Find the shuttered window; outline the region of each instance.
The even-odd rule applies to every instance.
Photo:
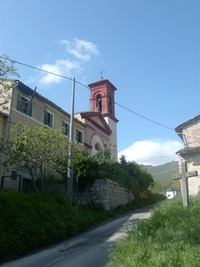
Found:
[[[18,94],[17,99],[17,110],[21,111],[21,112],[30,116],[32,116],[32,101],[29,100],[23,97],[22,95]]]
[[[82,132],[77,129],[76,132],[76,140],[77,142],[82,144],[83,142],[83,132]]]
[[[53,114],[52,114],[46,110],[44,110],[44,124],[50,126],[48,127],[53,127]]]
[[[70,125],[64,121],[62,121],[62,126],[65,130],[65,134],[68,135],[69,135],[70,131]]]

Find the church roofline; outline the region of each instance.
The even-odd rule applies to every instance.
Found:
[[[82,118],[83,118],[89,121],[102,131],[109,135],[112,134],[112,130],[111,129],[105,120],[103,114],[102,114],[99,112],[91,111],[93,112],[87,111],[89,112],[81,112],[76,114],[80,114]],[[95,117],[93,116],[98,116],[103,124],[105,128],[104,128],[93,120],[92,121],[91,117]]]
[[[110,113],[102,113],[102,116],[105,117],[109,117],[117,123],[120,121],[114,116]]]
[[[107,79],[103,80],[105,79],[98,81],[87,85],[91,88],[98,86],[100,86],[106,84],[110,86],[114,91],[118,89]]]

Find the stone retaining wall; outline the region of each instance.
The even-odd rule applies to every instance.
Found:
[[[95,203],[102,203],[106,210],[114,208],[120,205],[124,205],[134,200],[134,196],[133,194],[122,187],[116,182],[114,182],[108,179],[96,179],[94,185],[89,188],[83,192],[76,193],[76,195],[74,192],[74,197],[76,197],[78,201],[79,204],[81,204],[85,205],[92,202]],[[62,184],[54,184],[50,186],[49,185],[46,189],[47,191],[55,193],[60,193],[66,196],[67,196],[67,191],[64,185]]]
[[[120,205],[124,205],[127,203],[131,202],[131,200],[134,200],[134,195],[130,192],[129,192],[124,188],[118,185],[119,184],[108,179],[97,179],[93,185],[93,186],[88,189],[89,190],[78,194],[77,197],[79,203],[82,204],[86,204],[91,202],[103,204],[106,210],[114,208]]]

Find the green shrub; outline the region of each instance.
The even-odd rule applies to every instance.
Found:
[[[72,208],[64,197],[60,195],[42,194],[33,194],[25,195],[18,193],[9,193],[9,194],[1,192],[0,197],[1,208],[0,209],[0,258],[1,260],[9,259],[20,254],[43,246],[61,240],[81,231],[79,220],[80,220],[75,209]]]

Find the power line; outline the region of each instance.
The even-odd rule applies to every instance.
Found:
[[[82,83],[78,81],[75,82],[81,85],[89,90],[90,88],[86,85],[85,85]]]
[[[68,79],[72,81],[73,79],[66,76],[54,73],[40,68],[32,66],[28,64],[23,63],[18,61],[3,57],[4,56],[0,56],[0,58],[4,59],[5,60],[9,60],[11,63],[16,64],[14,63],[25,66],[26,67],[27,67],[40,71],[53,75],[59,77],[66,79]]]
[[[169,154],[167,155],[162,155],[154,157],[146,157],[147,159],[142,163],[144,164],[148,161],[152,159],[157,159],[169,157],[175,154]]]
[[[134,111],[129,109],[130,108],[126,108],[126,107],[115,102],[115,104],[134,114],[140,117],[142,117],[142,118],[147,120],[158,125],[174,131],[174,129],[165,125],[155,121],[144,116]]]
[[[148,159],[146,161],[150,159],[158,158],[162,158],[167,157],[174,155],[175,154],[170,154],[166,155],[162,155],[153,157],[148,157]]]
[[[119,139],[130,139],[140,137],[141,139],[142,136],[146,136],[146,133],[142,133],[144,134],[140,134],[134,135],[134,134],[122,137],[117,138]],[[148,137],[150,135],[155,136],[156,134],[160,134],[160,135],[168,133],[169,132],[151,132],[149,133],[148,131]]]
[[[23,63],[18,61],[3,57],[4,56],[0,56],[0,58],[4,59],[5,60],[9,60],[11,63],[16,64],[14,63],[27,67],[43,72],[56,76],[61,78],[68,79],[72,81],[74,79],[63,75],[52,72],[36,67],[33,66],[28,64]],[[87,87],[85,88],[89,89],[89,87],[80,82],[76,80],[75,82],[83,86],[83,87]]]
[[[61,78],[68,79],[72,81],[73,79],[69,77],[62,75],[51,72],[37,67],[35,67],[31,65],[27,64],[14,60],[11,59],[3,56],[0,56],[0,58],[5,59],[3,60],[8,60],[12,63],[14,64],[14,63],[37,70],[43,72],[56,76]],[[147,117],[140,114],[120,104],[115,102],[115,104],[128,111],[136,115],[153,123],[163,127],[174,131],[174,129],[165,125],[148,118]],[[88,89],[89,89],[89,87],[80,82],[76,80],[75,82]]]
[[[152,174],[153,176],[162,174],[168,172],[179,169],[177,168],[172,168],[174,169],[170,169],[159,173]]]

